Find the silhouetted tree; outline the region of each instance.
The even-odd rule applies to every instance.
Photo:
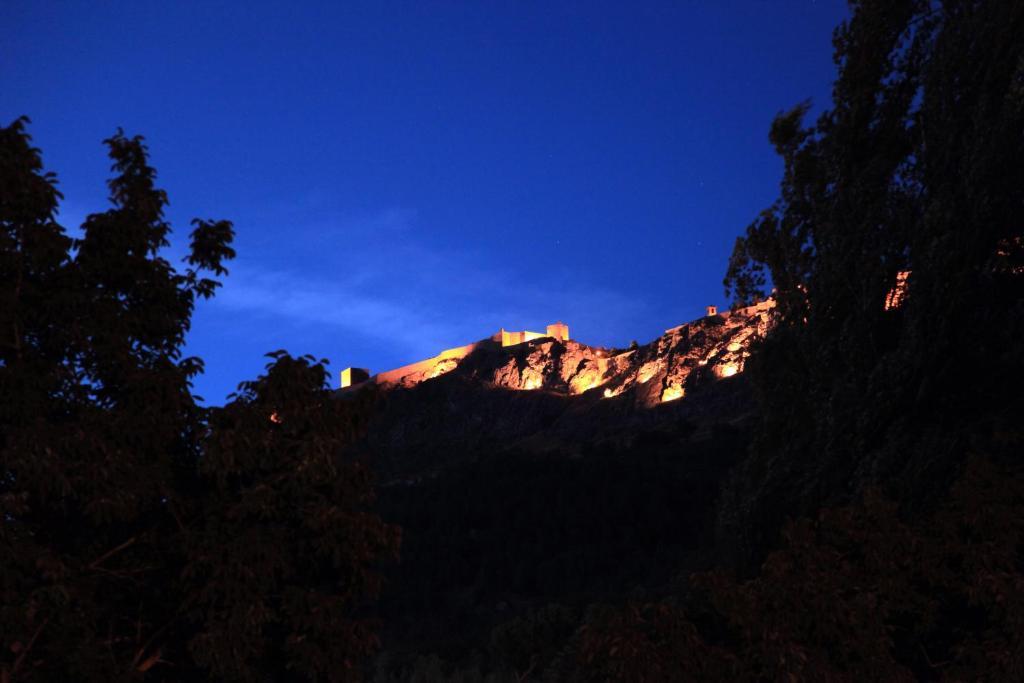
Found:
[[[196,299],[213,296],[226,261],[234,256],[230,222],[196,220],[183,273],[161,257],[170,229],[162,214],[167,197],[157,186],[142,138],[117,134],[106,141],[115,174],[109,182],[111,209],[87,217],[80,238],[71,238],[55,220],[60,194],[20,120],[0,130],[0,558],[0,680],[117,680],[129,678],[254,680],[268,677],[343,680],[356,677],[356,658],[373,645],[373,635],[353,611],[376,588],[367,564],[396,543],[396,533],[363,510],[371,495],[365,470],[344,458],[343,447],[352,437],[358,407],[327,400],[323,363],[281,355],[265,377],[243,386],[241,396],[223,409],[210,411],[195,404],[190,380],[203,369],[201,360],[181,356]],[[280,421],[269,421],[268,402]]]
[[[581,665],[575,679],[582,681],[822,681],[1019,680],[1024,669],[1024,645],[1018,635],[1024,614],[1024,578],[1020,566],[1020,549],[1024,536],[1024,480],[1018,467],[1009,471],[995,467],[986,459],[974,458],[942,509],[929,519],[909,525],[900,520],[896,505],[870,490],[858,504],[821,511],[815,519],[803,519],[786,526],[783,547],[769,555],[757,578],[741,582],[719,572],[694,577],[695,591],[683,605],[676,601],[631,606],[592,616],[581,631],[576,652]]]
[[[1024,653],[1019,635],[1024,618],[1024,473],[1021,468],[1024,362],[1024,13],[1024,4],[999,1],[866,0],[851,3],[851,18],[833,34],[838,71],[831,108],[805,127],[806,103],[776,117],[769,136],[786,165],[779,199],[738,239],[724,284],[739,305],[777,291],[777,328],[759,347],[748,366],[764,414],[754,442],[721,501],[722,539],[738,539],[739,569],[754,576],[744,580],[720,573],[694,577],[684,598],[617,609],[590,618],[578,637],[579,680],[696,681],[1022,680]],[[902,305],[893,307],[890,292],[908,271]],[[783,528],[781,548],[768,554]]]
[[[338,448],[352,442],[363,428],[366,411],[332,395],[324,362],[275,352],[266,374],[255,381],[242,383],[240,395],[223,409],[212,412],[200,470],[209,485],[197,502],[197,524],[188,538],[184,580],[191,618],[199,630],[188,643],[191,654],[220,679],[269,680],[302,679],[347,680],[358,677],[358,664],[379,646],[372,620],[356,616],[368,598],[378,595],[380,578],[370,565],[378,558],[396,554],[398,532],[366,509],[372,501],[371,476],[363,463],[342,457]]]
[[[786,514],[804,513],[872,482],[883,482],[891,494],[913,506],[941,494],[955,475],[972,441],[1018,423],[1022,408],[1019,388],[1024,378],[1024,268],[1024,193],[1024,4],[998,1],[871,0],[851,3],[852,15],[834,34],[836,78],[832,106],[811,126],[804,126],[807,103],[777,117],[769,135],[785,164],[780,197],[738,240],[726,277],[727,293],[740,303],[766,295],[769,282],[777,289],[778,328],[749,365],[764,411],[763,427],[734,496],[730,529],[746,537],[740,555],[749,559],[762,551]],[[901,307],[886,307],[887,297],[904,272],[910,273]],[[760,539],[746,529],[764,530]]]

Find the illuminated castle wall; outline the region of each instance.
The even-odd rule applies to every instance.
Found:
[[[569,328],[565,323],[559,322],[546,326],[546,332],[542,333],[530,331],[508,331],[502,328],[491,338],[495,341],[500,341],[503,347],[511,346],[544,337],[551,337],[563,342],[569,340]]]
[[[351,368],[342,374],[342,389],[370,384],[393,389],[409,388],[455,370],[468,355],[474,354],[474,362],[466,367],[466,378],[496,389],[521,391],[542,390],[572,396],[588,394],[593,399],[635,401],[640,405],[651,406],[683,399],[688,388],[729,378],[742,372],[752,343],[766,334],[772,325],[775,300],[769,299],[749,306],[723,310],[714,305],[705,307],[701,318],[667,330],[664,335],[643,346],[633,344],[627,349],[609,349],[571,342],[568,325],[560,322],[548,325],[545,332],[499,330],[493,335],[475,343],[446,350],[433,357],[368,377]]]
[[[380,373],[372,377],[373,381],[379,384],[401,384],[408,378],[428,378],[438,376],[452,370],[458,362],[474,350],[480,342],[444,350],[434,357],[391,370]],[[502,328],[495,334],[488,341],[500,343],[503,348],[541,338],[550,337],[563,342],[569,341],[569,328],[564,322],[557,322],[546,327],[546,333],[527,331],[510,332]],[[340,384],[342,390],[371,379],[368,371],[360,368],[347,368],[341,371]]]

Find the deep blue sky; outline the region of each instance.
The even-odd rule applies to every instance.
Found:
[[[118,127],[147,137],[160,183],[170,194],[177,257],[194,216],[233,219],[239,255],[218,297],[197,310],[187,351],[208,361],[196,390],[212,404],[263,369],[266,352],[278,348],[330,358],[334,375],[347,364],[385,370],[488,335],[499,328],[536,329],[561,318],[579,341],[609,346],[645,341],[723,301],[721,281],[734,238],[776,195],[782,165],[766,140],[772,116],[806,98],[826,106],[834,73],[829,36],[847,10],[840,0],[721,2],[236,2],[51,2],[7,0],[0,4],[0,124],[27,113],[35,142],[62,183],[64,225],[77,226],[86,213],[104,210],[109,163],[100,142]]]

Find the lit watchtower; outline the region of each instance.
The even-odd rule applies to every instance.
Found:
[[[369,380],[369,371],[366,369],[349,367],[341,371],[340,384],[341,388],[346,388]]]
[[[546,332],[546,336],[552,337],[556,339],[564,342],[569,340],[569,328],[564,322],[557,322],[553,324],[547,325]]]

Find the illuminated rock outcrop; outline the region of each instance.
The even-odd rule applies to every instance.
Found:
[[[573,340],[547,336],[504,347],[496,337],[446,351],[432,358],[376,375],[366,382],[340,391],[343,397],[366,390],[375,394],[377,405],[362,448],[385,481],[402,481],[431,476],[442,468],[466,458],[491,457],[505,452],[554,453],[584,457],[591,449],[643,439],[683,441],[709,439],[716,429],[743,429],[757,409],[742,373],[753,344],[768,331],[772,318],[772,301],[739,310],[716,313],[670,329],[649,343],[621,349],[595,347]]]
[[[629,400],[642,407],[680,399],[700,384],[730,377],[742,372],[752,342],[767,332],[774,301],[768,301],[746,308],[719,313],[711,306],[706,317],[667,330],[662,336],[647,344],[622,350],[593,347],[568,338],[568,327],[562,323],[548,326],[547,334],[501,331],[488,339],[444,351],[435,357],[375,375],[368,381],[386,390],[414,387],[421,383],[452,373],[482,386],[516,391],[541,391],[567,396],[586,396],[593,400]]]

